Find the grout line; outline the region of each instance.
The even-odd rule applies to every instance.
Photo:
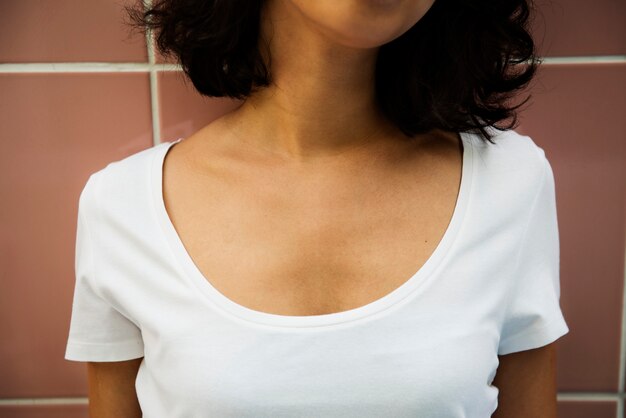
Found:
[[[158,80],[157,73],[155,70],[151,70],[149,75],[150,83],[150,101],[152,122],[153,136],[153,145],[157,145],[161,142],[160,121],[159,113],[158,84]]]
[[[557,401],[579,401],[600,402],[604,402],[608,401],[619,402],[623,401],[624,393],[588,392],[564,392],[557,394]]]
[[[143,72],[170,71],[182,71],[180,64],[164,63],[158,63],[154,62],[154,47],[150,30],[147,30],[147,40],[149,62],[145,63],[137,62],[124,62],[120,63],[110,62],[71,62],[49,63],[0,63],[0,73],[14,73],[65,72]],[[626,55],[615,55],[611,56],[547,57],[541,57],[543,65],[586,64],[605,64],[626,63]],[[147,2],[151,0],[144,0]]]
[[[35,405],[81,405],[88,404],[88,397],[53,397],[51,398],[14,398],[0,399],[0,406],[12,406]],[[557,401],[574,401],[597,402],[622,402],[624,397],[624,393],[598,393],[592,392],[588,393],[580,392],[567,392],[557,394]]]
[[[148,58],[149,77],[150,87],[150,101],[153,136],[153,145],[157,145],[161,142],[160,121],[159,96],[158,93],[158,82],[157,71],[155,63],[155,56],[154,43],[151,29],[148,28],[146,32],[146,42]],[[151,0],[144,0],[144,7],[147,11],[151,4]]]
[[[575,57],[577,56],[569,57],[542,57],[543,63],[547,65],[577,64],[603,64],[622,63],[626,62],[626,55],[613,55],[611,56],[585,56]]]
[[[57,397],[55,398],[16,398],[0,399],[0,406],[12,406],[35,405],[84,405],[88,404],[88,397]]]
[[[70,62],[68,63],[0,63],[0,73],[32,73],[55,72],[137,72],[162,71],[180,71],[181,67],[177,64],[159,63],[137,63],[127,62],[123,63],[105,62]]]
[[[620,351],[618,381],[618,391],[623,394],[625,389],[624,386],[624,382],[626,371],[626,264],[624,268],[623,291],[622,296],[621,330]],[[624,418],[624,398],[622,397],[618,403],[617,418]],[[626,254],[625,252],[624,257],[626,263]]]

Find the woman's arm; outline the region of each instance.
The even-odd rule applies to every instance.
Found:
[[[89,418],[141,418],[142,414],[135,389],[135,381],[139,367],[143,358],[139,358],[126,361],[112,362],[87,362],[89,393]]]
[[[491,418],[557,418],[556,357],[555,342],[545,346],[534,349],[499,356],[500,363],[493,383],[499,390],[498,407]]]

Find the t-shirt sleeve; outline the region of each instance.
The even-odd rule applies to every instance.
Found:
[[[94,260],[98,255],[94,245],[94,212],[97,208],[93,189],[96,175],[92,175],[83,188],[79,200],[75,253],[75,281],[69,335],[66,347],[65,359],[75,361],[121,361],[143,357],[143,341],[139,327],[113,307],[99,292]]]
[[[543,167],[543,171],[525,228],[516,261],[512,285],[507,296],[506,313],[502,327],[498,351],[498,355],[502,355],[540,347],[549,344],[570,331],[560,308],[560,294],[559,271],[560,254],[554,177],[552,169],[543,149],[537,147]]]

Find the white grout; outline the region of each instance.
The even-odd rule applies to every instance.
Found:
[[[578,401],[601,402],[619,402],[623,400],[624,395],[623,393],[605,392],[567,392],[563,393],[557,393],[557,401]]]
[[[601,402],[605,403],[610,402],[615,402],[617,405],[617,411],[616,418],[623,418],[623,413],[624,393],[598,393],[572,392],[567,393],[561,393],[557,394],[557,401],[562,402],[585,402],[590,403],[597,402]]]
[[[624,383],[626,372],[626,266],[624,266],[623,292],[622,297],[621,327],[620,351],[618,379],[618,392],[622,395],[618,402],[617,418],[625,418],[624,411],[624,399],[623,395],[625,390]],[[626,264],[626,252],[623,256]]]
[[[576,57],[578,56],[560,57],[543,57],[542,59],[544,64],[549,65],[576,64],[603,64],[626,63],[626,55],[613,55],[611,56],[584,56]]]
[[[125,62],[121,63],[111,62],[71,62],[49,63],[0,63],[0,73],[32,73],[55,72],[143,72],[170,71],[182,71],[180,64],[162,63],[158,63],[154,62],[154,46],[150,35],[150,39],[147,38],[149,62],[145,63],[134,62]],[[596,56],[542,57],[543,65],[584,64],[605,64],[626,63],[626,55],[616,55],[612,56]]]
[[[138,72],[161,71],[181,71],[179,64],[157,63],[127,63],[104,62],[67,62],[65,63],[0,63],[0,73],[30,73],[67,72],[71,73],[76,72]]]
[[[0,406],[13,406],[36,405],[88,405],[88,397],[53,397],[51,398],[14,398],[0,399]],[[618,402],[618,405],[623,402],[624,393],[594,393],[577,392],[575,393],[560,393],[556,396],[558,401],[574,401],[597,402]]]
[[[0,399],[0,406],[13,406],[20,405],[18,406],[31,405],[88,405],[88,397],[56,397],[54,398],[14,398]]]
[[[153,134],[153,145],[157,145],[161,142],[160,121],[160,112],[158,90],[158,83],[157,70],[155,67],[155,57],[154,42],[151,29],[147,29],[146,34],[146,42],[148,59],[150,88],[150,96],[151,114]],[[148,9],[151,5],[151,0],[144,0],[144,9]]]

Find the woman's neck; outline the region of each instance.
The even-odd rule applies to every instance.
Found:
[[[228,122],[247,143],[257,144],[260,148],[293,160],[307,160],[345,152],[353,148],[361,148],[366,144],[382,140],[384,133],[394,129],[392,124],[383,117],[376,104],[375,89],[375,71],[378,48],[353,48],[330,41],[331,37],[309,27],[305,17],[289,2],[268,1],[261,20],[261,41],[267,38],[271,52],[270,70],[272,83],[249,97],[241,107],[227,115]]]

